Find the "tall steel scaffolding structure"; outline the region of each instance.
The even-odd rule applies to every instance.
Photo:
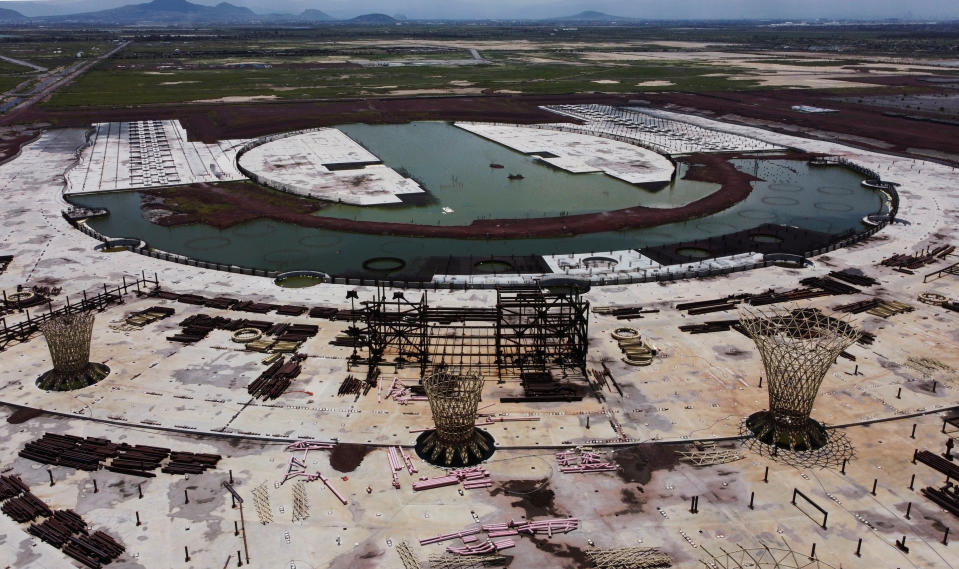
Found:
[[[385,288],[378,288],[376,298],[365,303],[365,313],[370,363],[372,367],[382,361],[384,354],[388,348],[398,353],[398,357],[419,365],[423,376],[430,358],[428,346],[429,334],[427,308],[427,293],[423,293],[418,302],[407,300],[403,292],[394,292],[391,299],[387,299]]]
[[[755,343],[761,355],[768,382],[769,410],[755,413],[746,419],[746,426],[761,442],[777,447],[797,451],[815,450],[827,444],[826,428],[809,416],[826,372],[842,351],[857,340],[860,333],[845,320],[826,315],[817,309],[809,308],[788,310],[771,308],[764,310],[741,305],[740,322]]]
[[[497,290],[496,356],[501,373],[504,368],[518,368],[523,371],[531,370],[544,371],[550,367],[575,368],[585,373],[585,366],[588,341],[588,320],[589,304],[573,291],[550,292],[538,288]]]
[[[416,301],[407,300],[403,292],[396,292],[388,299],[385,289],[379,289],[374,300],[364,302],[365,333],[371,366],[388,363],[387,356],[395,354],[394,363],[419,365],[421,377],[446,366],[475,369],[500,376],[533,372],[547,372],[550,368],[575,369],[584,374],[588,341],[588,320],[589,304],[575,291],[553,292],[532,286],[531,288],[498,290],[496,307],[430,307],[425,293]]]

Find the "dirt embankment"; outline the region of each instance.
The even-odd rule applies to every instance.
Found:
[[[299,201],[277,200],[272,192],[246,183],[216,184],[197,184],[173,190],[181,195],[189,195],[190,199],[166,200],[162,207],[171,210],[171,215],[159,216],[152,212],[148,217],[158,224],[170,226],[199,221],[216,227],[223,228],[254,219],[268,218],[304,226],[350,232],[381,235],[475,239],[531,238],[565,236],[654,226],[706,216],[723,210],[745,199],[752,190],[750,183],[758,178],[736,169],[727,156],[712,154],[696,154],[684,159],[695,165],[688,172],[685,178],[722,184],[720,189],[710,195],[681,207],[666,209],[638,206],[605,212],[536,219],[499,219],[477,220],[469,225],[455,226],[432,226],[401,223],[358,221],[348,219],[316,216],[306,203],[300,208]],[[156,190],[147,195],[163,196],[171,190]],[[235,191],[236,186],[243,186],[243,191]],[[157,207],[149,202],[147,208]]]

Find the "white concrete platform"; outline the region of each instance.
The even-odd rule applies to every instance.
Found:
[[[547,153],[554,156],[540,156],[541,160],[571,173],[601,172],[632,184],[657,183],[670,182],[675,167],[667,158],[642,147],[601,137],[541,128],[499,124],[464,122],[457,122],[456,126],[525,154]]]
[[[246,141],[240,140],[225,140],[212,144],[189,141],[185,130],[177,120],[151,120],[147,121],[99,123],[93,125],[88,145],[82,149],[78,163],[66,173],[67,187],[65,193],[76,194],[210,182],[246,179],[235,166],[236,151]]]
[[[782,146],[751,136],[746,136],[662,116],[645,109],[595,105],[557,105],[540,107],[545,110],[582,121],[585,124],[567,123],[540,126],[547,128],[560,128],[564,130],[614,138],[630,142],[670,156],[702,152],[760,152],[782,150]]]
[[[401,203],[399,195],[425,192],[414,180],[405,177],[380,162],[379,158],[339,130],[331,128],[320,128],[266,138],[248,145],[248,149],[240,153],[239,164],[259,182],[282,191],[330,201],[362,205]]]

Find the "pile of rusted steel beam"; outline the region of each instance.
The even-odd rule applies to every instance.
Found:
[[[949,245],[944,245],[933,248],[928,247],[916,255],[896,254],[881,261],[881,265],[892,267],[896,270],[902,272],[913,275],[912,271],[942,259],[951,254],[955,251],[956,247]]]
[[[275,399],[282,395],[300,373],[301,369],[301,363],[305,356],[301,354],[296,354],[287,361],[283,357],[273,363],[252,382],[248,385],[248,393],[255,398]]]

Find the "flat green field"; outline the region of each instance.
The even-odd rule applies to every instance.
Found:
[[[72,84],[60,89],[47,105],[51,108],[91,106],[144,105],[212,100],[227,97],[264,97],[287,100],[423,94],[469,94],[490,90],[534,94],[558,94],[602,91],[616,93],[669,89],[688,90],[722,90],[755,86],[755,81],[731,80],[725,76],[736,71],[710,65],[645,64],[606,66],[574,66],[558,64],[501,64],[462,66],[351,67],[321,68],[274,67],[268,68],[153,70],[95,69]],[[653,87],[642,84],[656,81]]]

